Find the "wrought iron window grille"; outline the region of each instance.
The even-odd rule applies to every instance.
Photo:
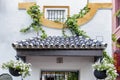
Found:
[[[41,80],[79,80],[79,70],[75,70],[77,71],[41,71]]]

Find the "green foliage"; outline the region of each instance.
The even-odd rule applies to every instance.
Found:
[[[62,33],[64,37],[68,37],[65,33],[65,29],[67,28],[63,27],[62,29]]]
[[[108,63],[114,64],[114,62],[113,58],[108,55],[106,51],[103,51],[103,57],[107,62]]]
[[[103,56],[102,60],[100,60],[94,64],[92,65],[94,69],[98,69],[96,70],[101,71],[106,70],[107,77],[106,80],[116,80],[116,78],[118,75],[116,69],[114,65],[114,61],[112,57],[108,56],[108,55],[104,50],[103,55]]]
[[[20,73],[23,77],[24,79],[25,77],[30,75],[31,67],[30,69],[31,65],[30,63],[25,63],[19,60],[15,61],[11,60],[10,61],[2,64],[2,68],[5,69],[13,68],[17,70],[20,70],[19,75]]]
[[[90,10],[90,9],[87,4],[82,10],[80,10],[79,14],[75,14],[71,17],[73,17],[77,19],[79,18],[83,18],[83,16],[87,14]]]
[[[84,7],[79,13],[80,14],[76,14],[72,16],[67,18],[66,23],[65,21],[64,26],[62,30],[62,34],[66,37],[68,36],[65,34],[65,28],[67,28],[71,31],[73,35],[81,36],[88,37],[84,31],[83,30],[79,30],[79,26],[77,24],[77,19],[80,18],[81,18],[89,12],[90,8],[88,8],[88,5]],[[43,38],[43,39],[47,37],[46,33],[45,32],[42,28],[41,26],[42,26],[40,19],[42,15],[42,14],[39,9],[39,6],[37,5],[33,5],[35,6],[31,6],[27,11],[27,12],[31,17],[33,21],[29,26],[20,30],[20,32],[23,32],[24,33],[28,31],[32,28],[35,32],[37,32],[38,35],[39,31],[43,32],[42,33],[41,38]],[[55,22],[60,22],[60,20],[55,20]]]
[[[61,23],[61,19],[60,18],[55,20],[54,21],[54,22],[59,23]]]
[[[112,34],[112,41],[115,42],[117,41],[116,36],[115,34]]]
[[[115,14],[117,17],[120,17],[120,9],[118,10],[117,11]]]
[[[35,32],[37,32],[38,35],[39,31],[43,32],[42,33],[41,38],[43,38],[43,39],[47,37],[47,36],[44,30],[43,30],[41,26],[42,26],[40,19],[41,19],[42,13],[39,8],[39,6],[35,4],[36,5],[31,6],[27,11],[27,12],[30,16],[32,20],[32,23],[27,27],[20,30],[20,32],[24,32],[24,33],[28,31],[32,28]]]
[[[82,30],[79,30],[79,25],[77,23],[77,19],[80,18],[81,18],[89,12],[90,8],[88,8],[88,6],[84,7],[79,13],[80,14],[76,14],[71,17],[68,17],[65,23],[64,22],[64,26],[62,32],[64,36],[66,36],[65,31],[64,29],[67,28],[71,31],[73,35],[81,36],[88,37],[86,34],[87,33]]]
[[[112,40],[116,45],[116,47],[120,48],[120,45],[117,41],[116,35],[114,34],[112,34]]]
[[[69,17],[64,24],[64,28],[62,29],[68,28],[72,33],[74,35],[81,36],[88,37],[84,31],[83,30],[79,30],[79,27],[77,23],[77,19],[73,17]],[[63,29],[64,32],[63,31],[63,35],[65,35],[65,31]]]
[[[70,72],[68,75],[67,80],[78,80],[78,73],[76,72]]]

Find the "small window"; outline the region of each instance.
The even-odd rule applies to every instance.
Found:
[[[45,18],[52,21],[65,22],[67,18],[69,15],[69,6],[44,6],[43,10],[44,14],[44,18]]]
[[[78,79],[79,75],[79,71],[41,71],[41,80],[79,80],[79,77]]]

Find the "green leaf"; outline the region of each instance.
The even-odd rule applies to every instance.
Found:
[[[120,9],[118,10],[117,11],[115,14],[118,18],[120,15]]]
[[[41,36],[42,40],[43,39],[47,38],[47,36],[48,35],[44,34],[42,35]]]
[[[39,33],[37,32],[41,31],[43,35],[43,38],[46,37],[45,31],[41,28],[40,29],[41,25],[40,19],[42,15],[42,13],[39,8],[39,6],[35,4],[35,5],[32,6],[27,10],[28,16],[29,14],[32,20],[32,24],[31,22],[30,27],[24,28],[19,31],[23,32],[27,32],[31,27],[35,32]]]
[[[28,31],[29,29],[30,31],[30,27],[26,27],[28,28],[24,28],[19,31],[22,32],[24,33]]]
[[[112,34],[112,41],[115,42],[117,41],[116,35],[114,34]]]

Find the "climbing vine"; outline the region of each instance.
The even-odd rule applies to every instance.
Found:
[[[71,31],[72,35],[74,35],[88,37],[84,31],[79,29],[79,25],[77,23],[77,19],[80,18],[81,18],[89,12],[90,8],[88,8],[88,5],[86,6],[81,10],[80,11],[78,14],[74,14],[73,16],[67,18],[67,19],[63,25],[62,33],[66,38],[67,36],[65,33],[65,29],[69,29]],[[39,31],[43,32],[42,33],[41,38],[43,39],[47,37],[47,35],[43,29],[42,30],[42,25],[40,19],[41,21],[42,13],[39,8],[39,6],[35,4],[36,5],[31,6],[27,11],[27,12],[30,16],[31,17],[33,22],[27,27],[20,30],[20,32],[24,32],[24,33],[28,31],[32,28],[37,34],[37,37],[39,35]],[[57,20],[56,22],[58,22]]]
[[[86,34],[86,32],[84,32],[84,31],[79,29],[79,25],[77,23],[77,19],[80,18],[81,18],[89,12],[90,8],[88,8],[88,5],[84,7],[79,13],[80,14],[76,14],[72,16],[67,18],[66,22],[65,22],[63,27],[62,32],[65,37],[67,36],[65,33],[65,28],[68,28],[71,32],[73,35],[81,36],[88,37]]]
[[[32,23],[27,27],[20,30],[20,32],[24,32],[24,33],[28,31],[32,28],[36,33],[37,31],[37,37],[39,35],[39,31],[43,32],[42,33],[41,38],[43,38],[43,39],[47,37],[47,35],[43,29],[42,30],[42,25],[40,20],[42,15],[42,13],[39,8],[39,6],[35,4],[36,5],[31,6],[27,11],[27,12],[30,16],[32,19]]]

